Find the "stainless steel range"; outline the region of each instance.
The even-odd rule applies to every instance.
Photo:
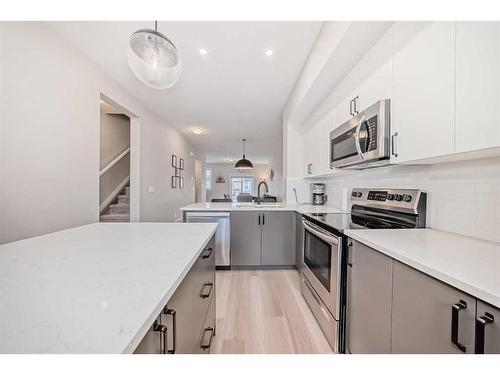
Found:
[[[341,353],[345,351],[346,282],[347,268],[347,237],[343,234],[345,229],[379,229],[420,228],[425,227],[426,217],[426,193],[415,189],[380,189],[354,188],[351,194],[351,212],[347,214],[304,214],[302,218],[303,226],[303,240],[302,263],[300,268],[301,276],[301,290],[304,297],[334,351]]]

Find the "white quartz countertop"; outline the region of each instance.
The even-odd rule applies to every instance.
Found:
[[[298,204],[280,203],[263,203],[259,206],[254,203],[235,203],[213,202],[201,202],[186,206],[181,208],[182,211],[259,211],[293,211],[304,214],[305,213],[345,213],[350,212],[333,206],[304,204],[296,205]]]
[[[216,223],[96,223],[12,243],[0,246],[0,353],[129,353],[133,351],[172,295],[215,231]]]
[[[395,259],[474,296],[495,306],[500,307],[500,244],[436,230],[428,229],[400,229],[396,230],[345,230],[346,235]]]

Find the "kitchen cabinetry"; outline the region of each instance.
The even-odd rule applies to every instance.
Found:
[[[405,44],[399,49],[394,51],[393,60],[393,100],[391,104],[392,108],[392,132],[395,137],[392,161],[397,163],[449,154],[454,151],[454,117],[455,77],[455,26],[453,22],[432,22],[421,29],[421,23],[410,22],[391,32],[403,34],[412,33],[416,27],[420,30]]]
[[[302,218],[302,214],[296,213],[295,214],[295,256],[296,266],[299,271],[301,267],[303,262],[303,241],[304,243],[303,236],[304,234],[303,229]]]
[[[500,22],[456,22],[456,112],[455,135],[455,152],[468,151],[500,146],[500,33]]]
[[[494,307],[482,301],[478,300],[477,303],[477,308],[475,328],[475,353],[480,354],[496,354],[500,353],[500,309]]]
[[[289,266],[294,265],[295,260],[293,255],[292,240],[292,212],[279,212],[267,211],[263,212],[244,211],[240,212],[233,212],[231,216],[231,266]]]
[[[292,212],[275,212],[269,211],[262,213],[262,231],[261,264],[272,266],[293,265],[294,263],[292,247]]]
[[[260,265],[261,257],[261,212],[246,211],[240,212],[235,211],[231,213],[231,266],[255,266]]]
[[[348,353],[390,353],[391,335],[392,282],[393,259],[382,254],[356,241],[352,241],[349,251],[347,295],[347,330],[346,345]]]
[[[199,256],[170,299],[160,315],[136,349],[134,353],[143,354],[149,353],[178,354],[208,353],[210,351],[211,337],[215,332],[215,253],[214,248],[216,239],[213,237]]]
[[[392,353],[474,353],[474,326],[476,303],[473,297],[399,262],[394,263],[393,293],[392,326]]]

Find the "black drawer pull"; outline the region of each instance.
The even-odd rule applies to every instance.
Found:
[[[164,325],[160,324],[156,321],[155,320],[154,327],[154,331],[159,332],[160,332],[160,350],[161,354],[166,354],[167,342],[167,327]]]
[[[207,283],[204,283],[201,291],[200,296],[203,299],[208,298],[210,295],[213,287],[213,283],[211,282]],[[208,287],[208,292],[206,292],[206,290]]]
[[[205,249],[202,254],[202,258],[205,259],[210,258],[210,256],[211,256],[213,252],[213,248],[211,247],[206,249]]]
[[[484,316],[476,317],[475,340],[475,354],[484,354],[485,334],[485,329],[486,325],[494,322],[494,317],[491,313],[486,312]]]
[[[201,349],[206,350],[210,348],[212,340],[214,333],[214,328],[210,327],[209,327],[204,330],[204,331],[200,345]],[[207,341],[205,340],[207,332],[209,333],[208,343],[204,343]]]
[[[458,341],[459,333],[459,314],[460,310],[467,308],[467,304],[464,300],[460,300],[460,302],[452,306],[452,312],[451,335],[451,339],[452,343],[456,345],[462,352],[466,352],[466,347]]]
[[[169,354],[175,354],[176,350],[176,330],[177,332],[176,325],[177,327],[176,320],[176,310],[172,309],[170,309],[166,307],[164,310],[164,314],[173,316],[172,317],[172,339],[173,337],[172,344],[172,349],[167,348],[166,352]]]

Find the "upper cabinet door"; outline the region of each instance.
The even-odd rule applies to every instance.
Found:
[[[392,30],[394,42],[393,67],[393,99],[391,104],[392,112],[392,134],[398,133],[395,140],[397,156],[392,157],[391,162],[398,163],[438,156],[452,153],[454,149],[454,108],[455,86],[455,24],[451,22],[433,22],[429,23],[415,22],[408,22],[400,25],[397,29]],[[405,42],[401,44],[401,38],[408,38]]]
[[[457,22],[456,27],[456,127],[455,142],[456,152],[476,150],[491,147],[500,146],[500,97],[499,93],[500,87],[500,22]]]

